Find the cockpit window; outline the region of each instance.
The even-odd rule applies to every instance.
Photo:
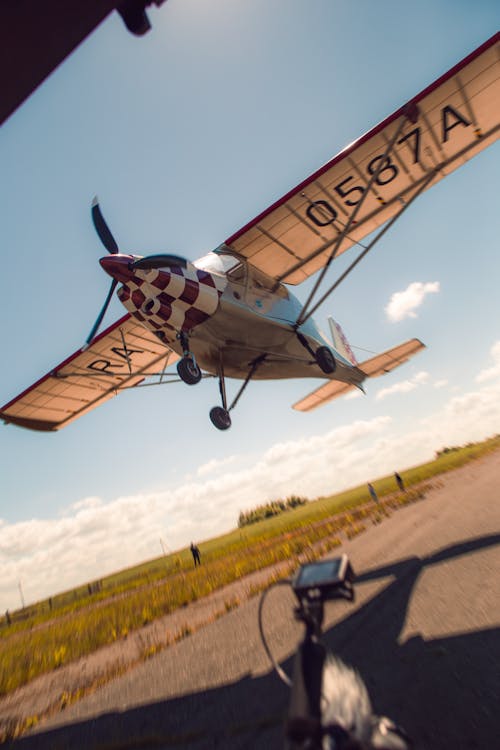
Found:
[[[256,289],[260,289],[275,293],[286,299],[288,298],[288,292],[285,286],[280,283],[277,284],[276,280],[249,264],[248,266],[251,282]]]
[[[266,274],[232,253],[223,245],[222,245],[214,251],[209,253],[198,260],[194,261],[194,265],[199,268],[220,275],[226,275],[232,282],[244,285],[248,284],[258,289],[274,293],[285,299],[289,297],[286,287],[281,283],[277,285],[276,280]]]
[[[254,286],[265,290],[272,291],[275,285],[275,280],[271,278],[259,270],[252,266],[250,268],[250,273]]]
[[[238,262],[238,264],[227,273],[228,277],[233,281],[241,284],[245,283],[247,275],[247,268],[246,263]]]
[[[221,275],[224,275],[240,264],[240,260],[232,255],[226,254],[218,254],[211,252],[192,263],[196,266],[196,267],[209,272]]]

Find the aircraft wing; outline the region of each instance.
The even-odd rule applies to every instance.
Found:
[[[389,372],[407,361],[425,346],[419,339],[411,339],[358,365],[356,369],[360,370],[366,377],[376,377]],[[301,411],[310,411],[358,387],[353,384],[332,380],[321,386],[301,400],[293,405],[294,409]]]
[[[149,375],[154,374],[154,368],[163,369],[180,358],[177,354],[127,314],[96,337],[89,347],[78,351],[0,409],[0,418],[5,422],[40,431],[56,431],[117,394],[119,390],[136,386]]]
[[[332,253],[337,256],[395,216],[414,198],[491,144],[500,136],[500,31],[494,36],[380,124],[344,149],[330,161],[228,239],[221,247],[237,253],[271,277],[290,284],[299,284],[324,266]]]

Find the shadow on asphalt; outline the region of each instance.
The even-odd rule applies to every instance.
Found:
[[[500,544],[500,533],[466,541],[445,548],[426,558],[413,557],[357,574],[358,583],[388,577],[393,579],[381,592],[323,635],[327,646],[361,673],[367,685],[375,712],[389,716],[405,727],[419,749],[440,750],[469,750],[498,747],[500,732],[500,628],[489,629],[427,641],[416,635],[400,645],[398,639],[403,627],[413,590],[422,571],[432,565],[476,552]],[[237,750],[245,748],[279,748],[283,746],[282,724],[287,705],[288,691],[275,673],[257,678],[247,677],[223,687],[138,707],[127,711],[104,714],[94,719],[23,737],[7,746],[18,750],[93,750],[181,748],[192,750]],[[291,674],[290,658],[283,666]]]

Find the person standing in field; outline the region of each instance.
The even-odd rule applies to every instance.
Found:
[[[395,479],[399,490],[402,491],[406,491],[405,488],[403,480],[399,473],[396,471],[394,474]]]
[[[371,497],[374,502],[377,503],[379,502],[377,494],[372,484],[370,483],[368,483],[368,489]]]
[[[199,565],[201,564],[200,553],[199,548],[192,542],[191,541],[190,549],[193,557],[195,568]]]

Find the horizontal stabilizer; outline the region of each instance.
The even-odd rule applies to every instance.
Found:
[[[372,358],[365,361],[357,366],[364,373],[366,377],[377,377],[393,370],[407,361],[426,346],[418,339],[412,339]]]
[[[300,401],[294,404],[293,408],[299,411],[310,411],[336,398],[341,396],[350,391],[356,390],[357,386],[337,380],[332,380],[317,389]]]
[[[425,346],[419,339],[412,339],[361,363],[356,367],[367,377],[377,377],[391,371],[407,361]],[[314,391],[298,402],[294,404],[293,408],[299,411],[310,411],[360,386],[355,384],[336,380],[331,380]]]

